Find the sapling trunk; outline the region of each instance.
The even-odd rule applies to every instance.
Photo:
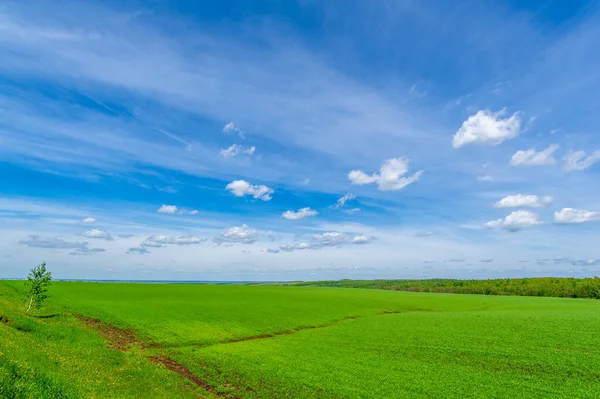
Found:
[[[25,313],[25,315],[27,315],[31,308],[33,301],[34,298],[33,295],[30,299],[29,305]]]

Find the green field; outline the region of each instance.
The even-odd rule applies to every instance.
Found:
[[[600,301],[578,299],[439,294],[356,289],[288,286],[78,283],[54,282],[47,307],[28,317],[22,316],[21,282],[0,281],[0,397],[171,397],[316,398],[398,398],[411,397],[444,398],[529,398],[600,398]],[[98,320],[81,320],[75,314]]]

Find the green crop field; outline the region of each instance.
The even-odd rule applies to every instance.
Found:
[[[600,301],[585,299],[486,296],[405,292],[343,288],[284,286],[91,283],[56,282],[51,286],[48,306],[30,316],[22,316],[22,282],[0,281],[0,397],[97,397],[113,397],[368,398],[420,397],[429,398],[531,398],[600,398]]]

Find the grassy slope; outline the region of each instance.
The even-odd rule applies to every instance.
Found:
[[[45,309],[37,314],[54,316],[49,318],[26,317],[22,315],[23,309],[19,295],[13,288],[23,283],[4,284],[0,281],[0,313],[7,322],[0,322],[0,398],[80,398],[139,397],[141,391],[147,398],[166,398],[177,392],[177,397],[185,398],[210,397],[203,391],[180,376],[156,366],[135,350],[126,353],[108,348],[104,339],[95,332],[82,327],[81,322],[56,306]]]
[[[600,377],[600,302],[587,300],[433,294],[363,290],[266,286],[225,286],[55,283],[52,289],[52,301],[89,316],[137,330],[141,336],[163,344],[165,353],[177,359],[213,385],[241,387],[248,397],[509,397],[600,397],[597,381]],[[330,326],[270,338],[223,344],[218,342],[321,325]],[[333,323],[349,316],[362,317]],[[381,314],[385,311],[401,311],[396,314]]]

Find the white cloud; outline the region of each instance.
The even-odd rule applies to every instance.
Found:
[[[316,250],[326,247],[337,247],[349,244],[366,244],[371,242],[376,238],[360,234],[360,235],[351,236],[344,233],[334,231],[332,232],[326,232],[312,235],[310,242],[305,241],[289,244],[285,244],[276,249],[267,250],[267,252],[274,253],[278,253],[279,251],[286,252],[290,252],[309,249]]]
[[[347,202],[356,198],[355,194],[351,193],[347,193],[336,201],[336,203],[331,207],[334,208],[340,208],[345,206],[346,202]]]
[[[197,245],[205,242],[208,239],[203,237],[189,236],[183,236],[177,237],[160,235],[162,236],[151,236],[145,239],[140,245],[140,247],[162,248],[169,244],[176,245],[184,246],[191,245]]]
[[[503,219],[499,219],[485,223],[483,226],[487,228],[499,228],[506,229],[510,231],[517,231],[523,228],[528,227],[535,226],[541,224],[538,218],[538,215],[532,212],[523,210],[514,211]]]
[[[268,201],[272,199],[272,195],[274,192],[274,190],[264,185],[253,185],[248,182],[244,180],[237,180],[230,183],[225,188],[230,191],[234,195],[238,197],[242,197],[246,195],[250,195],[257,199]]]
[[[238,226],[225,229],[221,232],[220,236],[213,238],[213,241],[219,244],[226,242],[230,243],[234,243],[236,242],[240,243],[251,244],[255,242],[258,237],[258,233],[256,230],[249,228],[245,223],[241,226],[237,227]]]
[[[302,219],[308,217],[315,216],[319,214],[318,212],[308,207],[305,207],[300,209],[296,212],[290,210],[286,211],[282,214],[282,217],[288,220],[297,220]]]
[[[82,220],[81,219],[81,223],[88,224],[92,224],[96,222],[96,219],[91,217],[88,217],[86,218]]]
[[[246,155],[250,156],[254,155],[256,149],[255,146],[247,147],[242,145],[234,144],[226,149],[220,149],[220,155],[226,158],[235,157],[239,155]]]
[[[348,177],[352,184],[357,185],[364,185],[374,183],[378,181],[379,175],[375,173],[371,175],[369,175],[360,170],[353,170],[349,172]]]
[[[37,235],[31,235],[26,239],[19,241],[19,244],[29,246],[27,247],[40,248],[67,249],[76,249],[88,246],[86,242],[69,242],[57,237],[44,237]]]
[[[301,243],[290,244],[286,244],[279,247],[279,250],[285,252],[292,252],[297,250],[301,250],[310,249],[314,247],[310,243],[304,242],[299,242]]]
[[[93,238],[104,239],[109,241],[113,240],[113,238],[109,232],[103,230],[97,229],[91,229],[91,230],[84,232],[83,235],[84,236],[88,238]]]
[[[494,177],[490,175],[485,175],[477,177],[477,180],[481,182],[489,182],[494,181]]]
[[[584,223],[592,221],[600,220],[600,212],[584,210],[580,210],[571,208],[564,208],[554,213],[554,222],[562,224],[575,224]]]
[[[101,253],[107,251],[103,248],[92,248],[85,246],[76,249],[69,253],[70,255],[74,255],[76,256],[81,255],[86,256],[90,256],[97,253]]]
[[[533,207],[534,208],[545,207],[551,204],[553,200],[553,198],[549,196],[539,197],[535,195],[530,195],[517,194],[513,195],[510,195],[500,200],[494,204],[494,207],[499,208]]]
[[[176,206],[172,205],[162,205],[158,210],[159,213],[173,214],[177,213],[178,209]]]
[[[365,235],[358,235],[354,237],[353,237],[351,242],[354,244],[365,244],[370,242],[374,239],[373,238]]]
[[[567,171],[578,171],[583,170],[588,168],[599,161],[600,161],[600,150],[596,151],[587,156],[585,151],[570,151],[564,158],[565,163],[563,168]]]
[[[346,234],[338,232],[324,232],[326,233],[316,234],[312,235],[312,240],[322,246],[337,246],[348,242],[349,238]]]
[[[531,166],[541,166],[555,164],[556,162],[553,153],[561,146],[554,144],[543,150],[537,152],[535,149],[521,150],[517,151],[512,157],[510,162],[512,166],[528,165]]]
[[[19,241],[19,244],[32,248],[61,249],[70,249],[74,250],[68,254],[73,255],[91,255],[97,253],[105,252],[105,248],[90,248],[87,242],[69,242],[57,237],[44,237],[37,235],[31,235],[26,239]]]
[[[162,205],[158,210],[157,212],[162,213],[174,215],[175,214],[183,214],[196,215],[198,214],[198,210],[181,209],[174,205]]]
[[[419,171],[408,177],[403,177],[408,171],[408,166],[409,162],[406,157],[388,159],[383,162],[380,168],[380,172],[369,175],[360,170],[353,170],[348,174],[348,178],[353,185],[365,185],[377,182],[379,190],[384,191],[393,191],[403,189],[408,185],[418,180],[424,171]]]
[[[504,109],[495,113],[489,110],[481,110],[464,121],[461,127],[454,136],[452,144],[454,148],[459,148],[465,145],[473,143],[481,143],[498,144],[508,139],[514,138],[519,134],[521,125],[520,117],[518,111],[508,118],[502,119],[501,117],[505,114],[506,110]]]
[[[351,209],[343,210],[343,212],[351,215],[355,213],[359,212],[362,210],[359,208],[353,208]]]
[[[128,254],[138,254],[140,255],[152,253],[147,249],[142,247],[133,247],[135,248],[130,248],[125,252]]]
[[[237,133],[240,138],[245,139],[245,135],[243,131],[237,127],[233,121],[231,121],[224,126],[222,132],[226,134],[231,133]]]

